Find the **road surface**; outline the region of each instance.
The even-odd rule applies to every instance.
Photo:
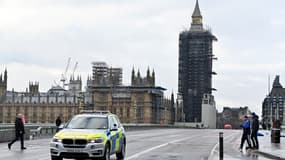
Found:
[[[238,150],[241,132],[241,130],[222,130],[200,129],[152,129],[154,130],[133,131],[127,132],[127,137],[126,160],[157,160],[155,159],[164,160],[198,160],[217,159],[219,148],[218,141],[219,143],[219,132],[224,132],[224,157],[230,157],[236,159],[245,159],[266,160],[266,159],[256,154],[240,153]],[[38,139],[25,141],[26,150],[20,150],[20,142],[15,142],[10,151],[8,150],[7,143],[0,143],[0,160],[50,160],[49,147],[49,142],[50,138],[46,138],[44,139]],[[114,160],[117,158],[113,155],[110,159]]]

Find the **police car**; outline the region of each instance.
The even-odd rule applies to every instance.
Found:
[[[109,112],[99,111],[84,111],[84,112],[75,116],[57,133],[55,135],[50,143],[50,152],[52,160],[61,160],[64,158],[74,158],[78,159],[85,158],[89,158],[94,159],[99,157],[105,160],[109,160],[111,154],[116,154],[118,159],[122,159],[125,157],[126,141],[126,137],[124,129],[117,116]]]

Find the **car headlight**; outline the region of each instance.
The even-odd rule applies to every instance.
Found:
[[[52,142],[62,142],[62,140],[55,137],[53,137]]]
[[[102,138],[93,138],[95,139],[91,139],[90,138],[89,143],[103,143],[104,139]]]

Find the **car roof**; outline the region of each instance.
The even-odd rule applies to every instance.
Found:
[[[76,117],[108,117],[108,115],[104,114],[80,114],[76,115]]]
[[[84,117],[88,116],[89,118],[90,116],[93,117],[107,117],[111,115],[115,115],[113,114],[112,113],[108,111],[92,110],[83,110],[79,112],[81,113],[76,116]]]

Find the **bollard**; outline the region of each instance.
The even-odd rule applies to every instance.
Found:
[[[219,132],[219,154],[220,160],[223,160],[223,132]]]
[[[271,131],[271,143],[280,143],[280,136],[281,138],[280,133],[280,129],[278,128],[272,128]]]

